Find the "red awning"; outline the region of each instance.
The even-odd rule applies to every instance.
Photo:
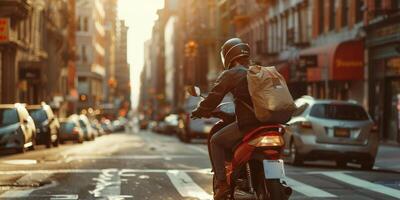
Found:
[[[364,80],[364,46],[363,41],[359,40],[353,40],[340,43],[333,44],[329,44],[324,46],[312,48],[307,49],[300,51],[300,56],[305,55],[317,55],[318,59],[318,66],[307,68],[307,77],[308,81],[319,81],[326,80],[327,75],[329,80]]]

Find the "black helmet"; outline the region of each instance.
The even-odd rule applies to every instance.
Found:
[[[249,45],[245,43],[239,38],[233,38],[228,40],[227,40],[221,48],[221,58],[224,68],[225,69],[229,69],[232,62],[236,59],[240,57],[250,57],[250,49]]]

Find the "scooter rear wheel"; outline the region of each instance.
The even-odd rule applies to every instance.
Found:
[[[265,179],[265,185],[268,191],[269,195],[269,196],[268,200],[282,200],[287,199],[284,194],[284,193],[282,189],[282,184],[281,184],[279,179],[271,179],[269,180]]]

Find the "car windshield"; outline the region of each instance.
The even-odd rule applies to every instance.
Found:
[[[64,132],[71,132],[75,126],[75,124],[71,122],[62,122],[61,125],[61,131]]]
[[[367,120],[369,119],[367,114],[365,110],[360,106],[356,105],[338,104],[317,104],[312,107],[310,114],[311,116],[319,118],[333,119],[342,120],[353,120],[358,121]]]
[[[45,122],[43,121],[47,120],[47,116],[46,112],[42,109],[31,109],[33,110],[29,110],[29,112],[31,116],[35,122]]]
[[[19,121],[18,113],[17,113],[16,109],[12,109],[11,108],[7,109],[0,109],[0,116],[1,126],[5,126],[13,124],[20,122]]]

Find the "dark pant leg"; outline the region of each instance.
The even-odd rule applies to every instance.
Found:
[[[225,159],[226,161],[225,153],[225,149],[232,149],[243,137],[243,135],[241,131],[240,131],[236,122],[234,122],[225,127],[219,131],[211,138],[210,143],[211,155],[212,159],[215,169],[215,175],[217,179],[217,180],[221,181],[226,180],[225,167]]]

